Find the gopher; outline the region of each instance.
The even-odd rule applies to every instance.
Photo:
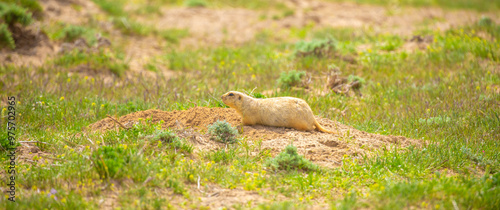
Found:
[[[336,134],[336,132],[325,129],[315,120],[313,113],[307,102],[301,99],[292,97],[280,97],[264,99],[257,99],[240,92],[234,91],[230,91],[221,96],[221,98],[226,105],[236,110],[241,117],[244,125],[253,125],[257,124],[271,126],[296,128],[294,129],[305,131],[310,131],[315,129],[323,132]]]

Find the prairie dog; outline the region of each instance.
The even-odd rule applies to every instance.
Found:
[[[322,132],[335,134],[338,132],[331,131],[326,129],[319,124],[314,117],[313,113],[307,102],[302,99],[291,97],[281,97],[262,99],[257,99],[237,91],[230,91],[221,96],[221,98],[226,105],[236,110],[241,117],[244,125],[253,125],[257,124],[270,126],[296,128],[294,129],[305,131],[310,131],[315,129]]]

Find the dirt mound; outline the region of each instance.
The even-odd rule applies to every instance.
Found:
[[[399,136],[389,136],[367,133],[328,119],[316,117],[319,123],[329,130],[335,130],[340,133],[337,135],[315,131],[311,132],[305,132],[288,128],[261,126],[244,126],[242,135],[248,139],[253,141],[262,140],[262,149],[269,149],[273,155],[282,151],[285,147],[291,143],[298,148],[298,152],[302,155],[316,163],[328,167],[337,166],[341,164],[341,160],[344,155],[351,156],[358,156],[364,154],[368,155],[377,149],[387,147],[398,146],[405,147],[411,145],[418,145],[420,141]],[[210,150],[219,148],[222,144],[209,140],[209,135],[205,134],[207,126],[219,120],[225,120],[234,126],[239,126],[241,119],[234,109],[220,108],[195,107],[184,111],[171,111],[151,110],[141,111],[122,116],[118,120],[122,126],[129,127],[143,119],[149,118],[153,122],[157,123],[163,120],[162,127],[175,130],[178,135],[191,141],[195,146],[197,151]],[[120,125],[110,118],[106,118],[88,126],[89,130],[94,131],[103,131],[113,129],[119,129]]]

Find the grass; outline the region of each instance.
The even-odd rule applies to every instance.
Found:
[[[295,56],[296,42],[275,42],[269,37],[259,35],[258,42],[233,46],[216,46],[192,49],[170,46],[155,62],[165,65],[179,75],[166,80],[159,77],[154,79],[117,77],[112,79],[80,74],[68,74],[68,69],[87,65],[99,73],[114,66],[126,68],[126,58],[116,51],[101,51],[94,53],[74,52],[60,56],[41,67],[17,67],[6,65],[0,66],[0,97],[17,96],[17,140],[44,142],[35,144],[42,152],[31,155],[29,161],[18,162],[18,196],[15,205],[0,196],[0,206],[7,209],[52,208],[103,208],[100,202],[115,193],[117,206],[129,208],[200,208],[199,191],[213,188],[240,189],[255,192],[270,199],[256,207],[263,209],[290,208],[307,208],[318,205],[335,208],[372,208],[383,209],[424,208],[497,209],[500,205],[500,155],[500,113],[498,109],[500,76],[497,68],[500,62],[499,25],[485,20],[476,23],[442,32],[429,31],[435,38],[426,49],[412,53],[401,50],[406,37],[375,33],[369,30],[344,28],[306,29],[300,36],[318,39],[335,38],[335,52],[356,56],[357,64],[349,63],[337,57]],[[111,115],[118,116],[146,109],[183,110],[196,106],[221,107],[220,95],[230,90],[253,91],[253,95],[261,97],[290,96],[303,98],[310,104],[314,113],[367,132],[421,139],[422,145],[405,149],[394,147],[381,148],[375,156],[343,157],[340,167],[309,171],[293,170],[270,170],[265,161],[276,156],[261,147],[262,141],[244,138],[224,148],[196,153],[192,144],[148,119],[127,129],[98,132],[81,132],[90,124]],[[344,75],[363,80],[362,97],[347,97],[331,93],[321,96],[302,91],[283,90],[278,92],[280,74],[297,68],[312,76],[311,89],[322,88],[324,73],[333,64],[337,65]],[[6,105],[1,103],[0,127],[6,128]],[[8,161],[5,151],[0,151],[2,162]],[[370,45],[364,50],[357,50],[359,45]],[[346,110],[342,115],[331,108]],[[6,130],[1,129],[0,136],[7,136]],[[268,89],[274,93],[262,95]],[[241,208],[252,207],[241,203]]]
[[[85,39],[89,45],[93,45],[97,42],[96,35],[100,31],[94,27],[90,27],[79,25],[66,24],[59,22],[44,28],[44,30],[47,34],[50,39],[55,40],[60,40],[66,42],[73,42],[78,39],[81,38]]]
[[[78,67],[87,68],[91,71],[99,71],[104,72],[107,70],[113,73],[118,76],[120,76],[129,68],[127,63],[124,60],[123,55],[119,54],[112,53],[106,52],[103,50],[99,50],[96,52],[90,52],[74,50],[73,51],[65,54],[53,60],[53,64],[65,68]],[[69,77],[69,82],[71,79]]]
[[[189,35],[189,31],[186,29],[166,29],[158,32],[157,32],[162,38],[171,43],[177,44],[179,41],[181,39],[188,36]]]
[[[186,7],[206,7],[208,5],[206,1],[202,0],[187,0],[183,2]]]

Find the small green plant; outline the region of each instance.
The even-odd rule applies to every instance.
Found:
[[[2,21],[7,24],[11,27],[16,23],[20,23],[21,25],[26,26],[30,24],[33,21],[31,13],[29,13],[27,9],[21,7],[11,3],[12,4],[1,3],[0,1],[0,20],[4,20]]]
[[[388,51],[393,51],[399,48],[403,43],[403,41],[401,39],[397,38],[389,38],[380,48],[381,50]]]
[[[109,14],[113,16],[123,16],[127,13],[124,11],[123,0],[91,0],[95,3],[103,10]]]
[[[84,64],[94,70],[98,70],[107,69],[118,76],[120,76],[129,68],[127,63],[124,62],[120,54],[115,55],[114,53],[106,52],[102,50],[95,52],[82,52],[75,50],[59,57],[54,60],[54,64],[65,67],[70,67]]]
[[[86,28],[79,26],[73,25],[69,25],[62,30],[62,36],[65,41],[71,42],[79,38],[85,33],[86,29]]]
[[[182,195],[182,194],[186,193],[186,189],[184,187],[182,183],[174,179],[168,179],[166,183],[166,186],[173,189],[173,192],[176,194]]]
[[[348,76],[348,79],[349,83],[356,82],[356,81],[363,85],[366,83],[366,80],[363,78],[359,76],[355,75],[352,75],[352,74]]]
[[[238,141],[236,137],[238,134],[237,130],[224,120],[225,121],[218,121],[214,123],[208,127],[208,133],[212,136],[211,139],[217,141],[224,143],[234,143]]]
[[[283,11],[283,17],[287,17],[292,16],[295,14],[295,11],[291,9],[285,9],[287,10]]]
[[[161,15],[160,6],[161,5],[151,4],[152,3],[143,5],[138,9],[134,12],[140,15]]]
[[[8,47],[12,49],[15,49],[15,42],[12,36],[12,33],[8,30],[8,26],[7,25],[2,23],[1,25],[0,23],[0,47]]]
[[[206,153],[205,158],[209,160],[213,161],[217,163],[221,162],[224,163],[228,163],[236,156],[236,152],[235,149],[218,149],[220,150],[212,151]]]
[[[35,17],[40,17],[43,10],[43,9],[39,3],[38,0],[4,0],[4,2],[9,3],[15,3],[21,7],[26,9],[34,14]]]
[[[249,94],[253,96],[251,97],[258,98],[266,98],[266,96],[261,93],[257,92],[255,93]]]
[[[29,13],[27,9],[21,7],[13,3],[6,3],[0,2],[0,47],[4,47],[6,46],[12,49],[16,47],[11,30],[17,22],[23,26],[29,25],[33,21],[31,13]]]
[[[102,146],[93,152],[92,156],[92,160],[94,164],[94,167],[99,175],[102,179],[117,178],[121,170],[125,165],[129,163],[130,157],[126,153],[125,149],[121,147]]]
[[[66,24],[61,22],[57,22],[59,23],[54,24],[50,27],[44,29],[50,39],[55,40],[60,40],[66,42],[73,42],[78,39],[83,39],[87,42],[89,46],[95,45],[98,40],[96,36],[99,32],[96,28],[88,27],[81,25]]]
[[[152,139],[153,141],[158,142],[158,147],[160,147],[164,144],[169,146],[171,148],[178,149],[187,153],[192,153],[193,149],[193,146],[187,143],[181,139],[174,133],[171,131],[159,131],[154,134],[154,135]]]
[[[161,37],[167,41],[172,43],[177,44],[179,41],[181,39],[188,36],[189,35],[189,31],[186,29],[166,29],[168,30],[163,30],[158,32]]]
[[[266,165],[271,168],[275,170],[284,170],[288,171],[293,170],[316,171],[319,170],[319,167],[303,157],[297,153],[297,148],[292,145],[288,145],[283,152],[279,154],[274,158],[270,158],[266,160]]]
[[[11,142],[8,138],[8,137],[7,133],[1,133],[3,134],[0,138],[0,154],[1,154],[8,151],[9,149],[13,149],[18,147],[20,145],[19,142],[16,141],[13,146],[12,144],[11,146]]]
[[[434,117],[426,118],[427,119],[421,118],[419,119],[419,123],[424,124],[432,125],[432,124],[436,125],[440,125],[445,124],[451,121],[451,119],[450,117],[446,117],[436,116],[438,117]]]
[[[188,7],[206,7],[208,5],[206,1],[202,0],[186,0],[185,2],[184,0],[184,5]]]
[[[118,29],[123,33],[129,35],[137,35],[142,36],[147,35],[155,31],[151,26],[142,24],[125,17],[120,17],[118,18],[114,18],[113,21],[114,26]]]
[[[487,27],[493,25],[493,22],[491,18],[487,16],[482,16],[478,22],[478,25],[482,27]]]
[[[283,72],[280,74],[280,78],[277,81],[279,85],[283,88],[287,89],[292,87],[296,87],[301,85],[302,78],[306,75],[306,72],[304,71],[299,71],[294,70],[287,72]]]
[[[299,57],[303,57],[312,55],[318,57],[325,57],[329,56],[335,52],[336,48],[335,43],[337,42],[332,38],[328,38],[328,39],[305,41],[302,40],[297,42],[295,46],[295,55]]]

